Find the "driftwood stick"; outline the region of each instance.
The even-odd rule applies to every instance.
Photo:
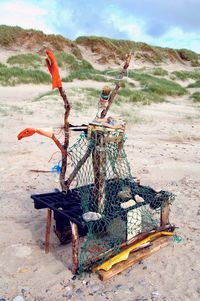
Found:
[[[74,223],[70,222],[72,234],[72,273],[75,274],[76,274],[78,267],[79,262],[78,258],[79,250],[79,243],[78,226]]]
[[[65,188],[68,189],[69,189],[70,186],[75,177],[80,169],[86,161],[90,155],[93,149],[93,143],[90,143],[87,149],[87,150],[84,155],[78,162],[76,165],[76,166],[72,172],[69,176],[67,180],[66,180],[64,184],[65,184]]]
[[[169,220],[170,206],[170,200],[168,200],[164,202],[161,207],[160,218],[160,226],[165,226],[169,224]]]
[[[47,216],[46,227],[45,242],[45,253],[47,254],[49,251],[49,241],[50,237],[51,223],[52,212],[51,209],[47,209]]]
[[[65,177],[67,166],[67,151],[69,144],[69,115],[71,107],[67,97],[63,88],[61,87],[59,88],[60,96],[62,97],[64,104],[65,113],[64,114],[64,143],[63,147],[65,151],[65,153],[62,152],[62,161],[60,177],[60,181],[61,189],[64,190],[66,189],[65,181]]]
[[[104,118],[106,115],[111,105],[121,86],[119,81],[118,80],[115,84],[115,87],[111,94],[111,95],[109,99],[107,107],[101,112],[101,118]],[[123,80],[122,79],[124,76],[129,66],[131,58],[131,54],[130,52],[127,56],[125,63],[122,70],[119,75],[119,80]]]
[[[52,139],[60,150],[62,154],[62,156],[67,157],[67,153],[66,148],[63,147],[59,141],[55,136],[53,133],[52,138]]]

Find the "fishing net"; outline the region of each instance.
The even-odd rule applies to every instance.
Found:
[[[129,242],[139,233],[150,231],[160,226],[160,210],[166,200],[173,199],[173,195],[164,191],[157,192],[149,187],[139,185],[131,174],[130,168],[124,148],[126,137],[123,133],[117,130],[109,131],[104,130],[98,131],[93,130],[90,135],[82,134],[74,145],[68,150],[73,168],[82,162],[85,157],[84,162],[77,172],[75,179],[75,187],[77,187],[78,198],[80,199],[83,215],[79,217],[83,225],[87,227],[87,235],[81,239],[79,257],[79,272],[87,270],[96,262],[100,263],[106,260],[111,254],[116,255],[119,251],[121,247]]]

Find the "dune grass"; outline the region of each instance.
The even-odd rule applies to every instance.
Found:
[[[126,103],[128,103],[134,105],[139,105],[137,104],[145,105],[149,105],[153,103],[160,103],[165,101],[165,99],[154,93],[147,93],[143,91],[139,90],[133,90],[130,96],[128,97],[117,96],[114,102],[117,105],[122,108],[123,108]]]
[[[65,82],[71,82],[75,79],[82,80],[88,80],[88,79],[101,82],[102,81],[103,81],[107,82],[108,80],[102,75],[100,71],[94,69],[92,65],[87,61],[83,59],[79,60],[72,55],[64,52],[56,52],[55,54],[58,64],[58,66],[63,68],[65,67],[70,70],[70,74],[62,79],[64,83]]]
[[[187,71],[181,70],[183,71],[175,71],[171,73],[173,74],[179,79],[184,80],[182,81],[189,79],[200,80],[200,71]]]
[[[159,95],[155,93],[142,91],[143,90],[136,90],[132,89],[129,85],[124,86],[126,87],[120,89],[119,92],[114,101],[114,105],[115,104],[119,107],[123,106],[126,103],[138,104],[139,103],[147,105],[153,103],[158,103],[163,102],[166,100],[164,98]],[[92,97],[96,98],[98,102],[101,90],[90,88],[84,88],[86,89],[81,89],[87,94]]]
[[[157,78],[150,75],[146,73],[143,73],[130,71],[128,76],[140,82],[141,86],[142,84],[143,91],[157,93],[155,94],[162,95],[168,95],[170,96],[183,95],[187,93],[187,90],[177,83],[173,82],[173,81],[161,78]]]
[[[76,71],[85,69],[86,70],[93,70],[93,68],[91,64],[87,61],[83,59],[78,60],[74,55],[64,52],[55,52],[55,54],[57,61],[59,67],[66,67],[70,69],[72,71]]]
[[[38,70],[27,70],[17,67],[4,67],[0,68],[0,84],[6,86],[13,86],[20,83],[32,83],[37,84],[44,83],[48,83],[52,82],[50,76],[46,73],[42,71]]]
[[[191,96],[194,102],[200,102],[200,92],[198,91],[194,93],[193,92],[192,96]]]
[[[31,53],[26,53],[28,54],[21,54],[9,57],[7,61],[8,64],[13,65],[18,65],[25,68],[35,68],[41,66],[43,61],[41,57],[39,55]]]

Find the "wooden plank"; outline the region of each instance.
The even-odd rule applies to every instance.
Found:
[[[45,242],[45,253],[47,254],[49,251],[49,245],[50,235],[51,225],[52,211],[51,209],[47,209],[47,216],[46,227]]]
[[[153,230],[149,232],[144,232],[137,235],[133,238],[132,238],[128,241],[125,242],[120,245],[120,252],[124,250],[130,246],[132,244],[137,243],[151,235],[157,233],[155,232],[164,231],[168,231],[173,232],[176,227],[174,226],[176,225],[168,225],[165,227],[159,227],[155,230]],[[85,268],[88,267],[88,264],[91,266],[93,264],[92,272],[93,271],[94,273],[96,270],[97,265],[95,263],[98,261],[102,260],[102,258],[106,256],[107,258],[108,259],[114,256],[115,248],[112,248],[108,250],[99,254],[91,259],[90,259],[89,263],[87,263],[85,263]]]
[[[127,269],[133,265],[148,257],[154,253],[158,251],[162,248],[168,245],[171,238],[169,237],[161,237],[157,239],[156,239],[149,248],[142,250],[137,251],[130,254],[128,259],[122,262],[115,264],[110,270],[106,271],[102,270],[98,271],[99,277],[102,281],[105,281],[109,279]]]

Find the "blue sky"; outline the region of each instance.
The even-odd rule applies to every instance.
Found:
[[[68,38],[73,39],[81,35],[92,35],[105,36],[113,38],[136,40],[160,46],[178,48],[187,48],[200,53],[200,0],[101,0],[19,0],[0,0],[0,24],[17,25],[26,28],[42,29],[45,33],[50,33],[61,34]]]

